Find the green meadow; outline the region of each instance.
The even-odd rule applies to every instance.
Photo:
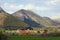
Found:
[[[41,37],[33,36],[29,36],[23,35],[25,36],[22,35],[20,36],[10,36],[9,35],[8,40],[60,40],[60,37]]]

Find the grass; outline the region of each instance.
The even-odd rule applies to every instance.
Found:
[[[22,35],[20,36],[9,36],[8,40],[60,40],[60,37],[41,37],[33,36],[29,36],[23,35],[25,36]]]

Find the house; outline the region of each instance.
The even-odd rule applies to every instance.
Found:
[[[23,29],[17,30],[18,33],[22,35],[25,34],[29,34],[34,35],[35,33],[35,31],[31,28],[25,28],[27,29]]]
[[[33,30],[17,30],[18,33],[22,35],[25,34],[31,34],[31,35],[35,34],[35,31]]]

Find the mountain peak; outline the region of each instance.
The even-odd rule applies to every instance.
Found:
[[[19,10],[12,14],[12,15],[18,19],[18,20],[22,20],[23,21],[31,26],[36,27],[44,26],[49,27],[50,23],[48,23],[45,19],[40,16],[36,14],[34,14],[36,13],[30,10],[20,9],[22,10]]]
[[[6,13],[5,12],[1,6],[0,8],[0,13],[2,12]]]
[[[22,11],[26,11],[23,9],[19,10]]]

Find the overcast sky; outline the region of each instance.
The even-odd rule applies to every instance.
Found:
[[[6,12],[11,13],[12,13],[18,10],[22,9],[31,10],[35,12],[37,14],[41,16],[46,16],[52,18],[59,18],[60,16],[60,0],[0,0],[0,5]]]

